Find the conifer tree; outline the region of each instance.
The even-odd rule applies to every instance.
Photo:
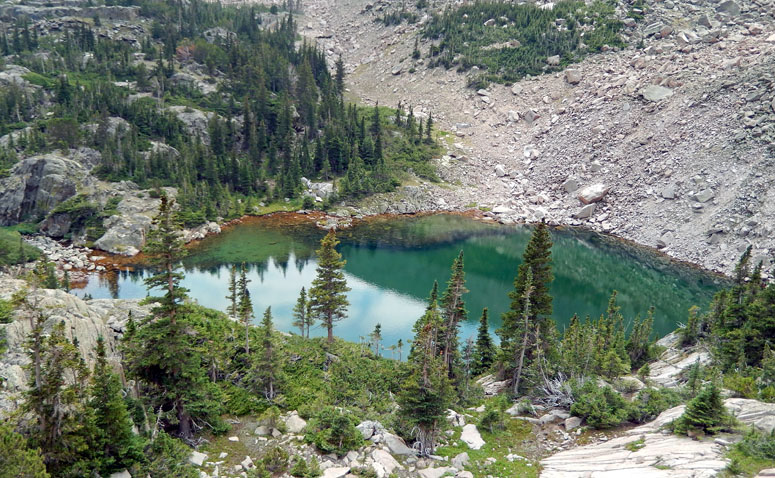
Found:
[[[465,286],[465,278],[463,256],[462,249],[457,258],[452,262],[452,273],[441,299],[441,306],[443,323],[441,331],[441,352],[444,363],[447,368],[450,379],[454,378],[454,370],[455,362],[458,358],[458,338],[459,324],[466,320],[467,314],[462,296],[468,291]]]
[[[525,338],[529,341],[524,347],[526,351],[523,365],[530,365],[537,355],[547,356],[551,352],[550,347],[554,342],[555,330],[554,323],[550,317],[552,310],[552,298],[548,291],[553,278],[551,263],[551,251],[552,241],[546,224],[542,221],[536,227],[526,248],[514,282],[514,290],[508,294],[511,299],[510,309],[503,314],[502,326],[497,332],[501,339],[501,360],[505,374],[513,380],[516,378],[519,359]],[[534,346],[539,343],[543,349],[539,353]]]
[[[157,303],[150,315],[137,327],[130,339],[125,339],[126,362],[128,371],[140,380],[144,386],[144,391],[155,410],[169,410],[175,417],[166,422],[176,425],[178,435],[189,438],[193,433],[194,419],[192,412],[212,425],[218,422],[219,409],[216,402],[211,401],[207,378],[200,353],[194,343],[195,337],[191,332],[186,314],[190,312],[190,307],[181,303],[186,297],[186,289],[180,286],[183,276],[179,271],[181,259],[185,252],[180,235],[181,227],[172,209],[173,201],[163,196],[159,213],[153,220],[153,228],[149,233],[145,251],[159,272],[145,281],[149,291],[158,286],[167,292],[161,297],[151,297],[147,300]]]
[[[29,389],[25,394],[26,400],[22,408],[32,416],[30,435],[32,445],[40,448],[47,470],[55,476],[70,476],[85,475],[93,465],[93,450],[96,434],[93,415],[88,407],[84,407],[88,396],[87,391],[88,370],[77,348],[66,338],[64,322],[56,323],[48,337],[43,337],[43,315],[39,313],[27,345],[31,371]]]
[[[306,291],[304,287],[302,287],[298,298],[293,310],[293,316],[294,320],[292,325],[299,328],[301,337],[309,337],[308,332],[309,324],[307,318],[307,313],[308,307],[307,302]]]
[[[51,478],[47,472],[39,449],[34,449],[28,448],[25,438],[20,434],[15,432],[9,422],[0,424],[0,478]]]
[[[143,459],[142,448],[139,438],[132,431],[132,425],[125,401],[122,396],[121,385],[117,376],[107,362],[104,339],[100,336],[97,341],[96,356],[96,361],[91,381],[90,398],[89,405],[94,413],[94,423],[97,429],[97,437],[94,449],[96,455],[100,473],[106,476],[111,473],[130,468],[134,463]]]
[[[426,456],[433,453],[436,441],[445,412],[450,405],[452,392],[447,370],[442,357],[436,352],[444,346],[439,341],[442,319],[434,300],[416,325],[417,332],[413,341],[413,351],[409,360],[410,374],[402,387],[398,400],[401,414],[415,427],[415,436],[420,454]]]
[[[380,355],[380,344],[382,337],[381,324],[377,323],[374,330],[370,335],[375,348],[375,355],[378,356]]]
[[[494,362],[496,351],[489,332],[488,308],[484,307],[482,312],[477,337],[473,351],[473,364],[472,371],[474,375],[479,375],[489,370]]]
[[[250,355],[249,330],[250,323],[253,317],[253,305],[247,285],[250,281],[247,277],[245,263],[242,263],[237,288],[239,297],[238,308],[238,315],[245,329],[245,346],[246,354]]]
[[[226,310],[228,316],[233,318],[237,317],[239,293],[238,291],[237,278],[236,265],[232,265],[230,269],[229,282],[228,290],[229,294],[225,297],[229,304]]]
[[[276,398],[278,391],[278,381],[280,369],[278,355],[273,337],[273,324],[272,320],[271,307],[267,307],[262,318],[260,334],[261,334],[261,349],[257,352],[259,356],[254,360],[254,364],[251,372],[251,379],[257,392],[262,393],[268,401],[272,401]]]
[[[692,430],[701,431],[708,434],[714,434],[722,430],[729,421],[729,414],[724,405],[718,386],[714,382],[710,382],[698,395],[688,402],[683,415],[675,422],[674,426],[677,433],[687,433]]]
[[[339,242],[336,238],[335,232],[333,229],[321,240],[320,247],[316,252],[318,260],[317,275],[313,282],[309,292],[309,297],[312,319],[320,322],[327,328],[327,339],[329,344],[333,343],[333,329],[335,322],[342,320],[346,315],[346,310],[349,304],[345,295],[350,289],[347,285],[343,270],[346,261],[342,260],[341,254],[336,251],[336,246]]]

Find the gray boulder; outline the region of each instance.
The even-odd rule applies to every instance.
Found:
[[[641,90],[640,95],[645,99],[652,102],[657,102],[670,97],[674,94],[673,90],[669,88],[658,85],[649,85]]]
[[[384,443],[386,444],[392,454],[396,455],[407,456],[415,456],[415,451],[407,446],[403,440],[399,437],[395,435],[386,432],[382,435]]]
[[[610,190],[610,187],[605,185],[601,183],[597,183],[586,187],[577,192],[577,198],[584,204],[589,204],[601,201],[607,194]]]
[[[588,204],[584,206],[572,216],[575,218],[578,219],[587,219],[593,215],[596,208],[596,203],[591,203],[593,204]]]
[[[25,159],[16,164],[11,170],[9,176],[0,181],[0,224],[5,226],[19,223],[28,218],[36,218],[46,214],[58,204],[75,195],[80,185],[87,185],[91,183],[91,178],[87,176],[82,165],[75,161],[56,154],[46,154]]]

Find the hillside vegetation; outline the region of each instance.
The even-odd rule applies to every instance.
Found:
[[[434,16],[423,30],[423,35],[435,41],[429,52],[431,66],[458,67],[458,71],[467,71],[475,66],[485,71],[476,80],[510,83],[529,75],[536,75],[561,69],[570,64],[581,60],[584,56],[608,48],[625,46],[618,33],[623,25],[614,14],[614,6],[606,2],[598,1],[588,5],[584,2],[562,1],[547,9],[531,4],[516,4],[496,2],[479,2],[445,10],[442,14]],[[547,60],[551,57],[559,57],[555,60]]]

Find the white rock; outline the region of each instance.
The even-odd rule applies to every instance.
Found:
[[[453,468],[449,467],[441,467],[437,468],[428,468],[416,471],[423,478],[440,478],[449,472],[453,474],[457,471]]]
[[[485,443],[477,429],[477,427],[473,424],[468,424],[463,427],[460,439],[467,444],[471,449],[475,450],[479,450]]]
[[[459,470],[463,470],[470,462],[469,456],[466,452],[462,452],[454,457],[451,462],[454,467]]]
[[[288,432],[296,434],[302,432],[308,423],[298,415],[294,413],[289,416],[285,421],[285,424]]]
[[[189,462],[197,466],[202,466],[202,465],[207,458],[206,454],[195,451],[194,450],[189,458]]]
[[[333,466],[335,467],[330,467],[324,470],[322,478],[342,478],[350,472],[350,467],[339,467]]]
[[[247,471],[255,467],[254,463],[251,458],[250,456],[246,456],[246,457],[241,463],[242,468],[246,471]]]
[[[132,478],[132,475],[126,470],[122,470],[124,471],[112,473],[108,478]]]
[[[577,196],[580,201],[584,204],[590,204],[602,200],[605,196],[610,190],[610,187],[600,183],[598,183],[586,187],[577,192]]]
[[[229,438],[228,436],[228,441],[233,442],[239,442],[239,437],[237,436],[230,436]]]

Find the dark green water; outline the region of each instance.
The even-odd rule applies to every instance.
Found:
[[[451,263],[460,250],[464,251],[467,286],[470,291],[465,297],[470,320],[461,327],[461,339],[475,335],[482,308],[489,307],[492,329],[499,327],[501,313],[508,308],[510,301],[507,297],[531,231],[528,227],[491,225],[453,214],[373,220],[339,232],[340,251],[345,257],[350,302],[349,317],[335,326],[335,334],[355,342],[369,334],[377,323],[381,323],[386,345],[394,344],[399,338],[411,339],[411,326],[424,310],[426,298],[435,279],[443,287],[449,276]],[[693,304],[705,308],[713,294],[722,285],[716,277],[686,266],[674,263],[659,255],[592,233],[574,230],[552,231],[554,243],[552,254],[555,280],[552,286],[555,318],[561,331],[573,314],[598,316],[604,311],[612,290],[619,290],[618,301],[628,321],[655,306],[655,332],[664,335],[686,320],[687,311]],[[186,277],[184,284],[200,304],[222,310],[226,307],[227,283],[231,264],[246,262],[249,268],[250,286],[256,317],[260,317],[267,306],[271,306],[279,330],[291,331],[291,311],[302,285],[308,288],[315,275],[314,251],[324,233],[310,224],[278,225],[268,221],[253,221],[202,241],[185,261]],[[95,297],[141,298],[146,295],[140,272],[122,273],[112,282],[95,277],[78,295],[88,293]],[[313,332],[322,336],[325,330],[318,328]]]

